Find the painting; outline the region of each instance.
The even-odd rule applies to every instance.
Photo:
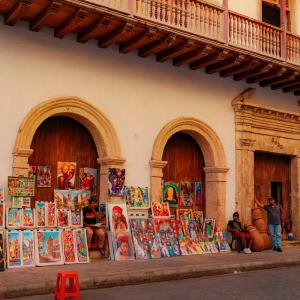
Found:
[[[88,206],[89,202],[89,200],[91,197],[91,192],[88,190],[81,190],[79,196],[78,200],[79,204],[78,203],[78,208],[81,209],[87,206]]]
[[[109,219],[110,230],[114,233],[118,233],[127,232],[129,229],[129,224],[127,212],[127,208],[125,203],[116,203],[112,202],[107,204]]]
[[[31,198],[29,197],[22,197],[22,207],[26,208],[30,208],[31,206]]]
[[[117,261],[133,260],[134,258],[134,254],[132,242],[130,232],[124,232],[121,234],[113,234],[112,239],[114,254],[114,259]]]
[[[5,226],[5,203],[2,201],[0,201],[0,228],[4,228]]]
[[[29,169],[28,173],[28,177],[33,178],[35,182],[37,171],[37,166],[30,166]]]
[[[57,209],[68,209],[68,206],[71,205],[71,198],[69,190],[62,190],[54,189],[54,200],[56,204]]]
[[[12,196],[11,199],[11,207],[14,208],[22,208],[22,197]]]
[[[4,200],[4,188],[2,187],[0,187],[0,202],[3,202]]]
[[[75,187],[76,167],[76,162],[58,162],[57,165],[57,187],[62,190],[65,189],[74,189]]]
[[[203,232],[204,215],[203,211],[194,211],[194,219],[197,225],[199,230],[202,232]]]
[[[89,255],[87,241],[86,230],[85,228],[82,228],[78,229],[74,229],[75,239],[76,254],[76,258],[78,263],[88,263],[89,261]]]
[[[80,194],[82,193],[81,190],[79,190],[71,189],[70,191],[69,189],[69,194],[68,209],[73,209],[71,210],[77,209],[79,208],[79,204]]]
[[[67,264],[72,264],[77,262],[77,260],[75,254],[75,246],[74,231],[71,229],[66,229],[62,231],[63,249],[63,253],[64,263]]]
[[[0,272],[3,272],[5,269],[5,255],[4,251],[5,247],[5,242],[4,231],[1,231],[0,229]]]
[[[7,219],[6,217],[7,223],[7,227],[10,228],[21,228],[22,224],[22,209],[18,208],[7,208]]]
[[[70,225],[70,220],[69,211],[65,209],[60,209],[58,210],[57,211],[57,226],[60,227],[69,227]]]
[[[83,213],[81,209],[76,209],[78,210],[71,210],[70,215],[70,226],[73,227],[82,227],[83,225]]]
[[[163,193],[164,197],[163,196],[163,201],[167,203],[172,207],[177,207],[178,205],[178,184],[173,182],[166,182],[164,185]]]
[[[10,268],[22,267],[21,254],[21,233],[23,232],[16,230],[11,230],[7,231],[7,244],[6,242],[7,248],[7,267]]]
[[[38,166],[37,169],[37,175],[36,179],[37,187],[51,187],[51,167],[49,166]]]
[[[194,183],[190,182],[181,182],[180,185],[180,199],[179,204],[182,206],[193,206],[194,202]]]
[[[189,220],[194,219],[194,213],[192,209],[191,209],[180,208],[176,209],[176,219],[179,220]]]
[[[152,215],[154,219],[157,218],[170,218],[170,212],[169,203],[159,202],[152,202],[151,205]]]
[[[34,223],[34,214],[33,209],[29,208],[24,208],[22,211],[22,227],[25,228],[33,228],[35,224]]]
[[[231,250],[231,249],[223,233],[221,232],[216,232],[216,239],[218,248],[220,252],[221,253],[226,252],[230,252]]]
[[[127,187],[128,191],[127,199],[129,206],[131,209],[138,208],[149,208],[149,198],[148,187],[138,187],[130,186],[132,187]]]
[[[45,227],[46,225],[46,202],[42,201],[36,201],[35,206],[35,226],[38,227]]]
[[[203,234],[208,238],[213,238],[215,227],[215,219],[207,218],[206,217],[204,223]]]
[[[194,186],[195,192],[195,203],[196,205],[203,206],[203,200],[202,187],[202,183],[200,182],[195,182],[195,188]]]
[[[56,207],[56,203],[54,202],[48,202],[46,203],[47,209],[47,217],[46,221],[47,227],[56,227],[57,225],[57,220]]]
[[[98,170],[94,168],[84,167],[86,168],[79,168],[79,189],[84,190],[88,190],[90,191],[92,196],[96,196],[97,192],[97,172]]]
[[[35,231],[35,247],[36,261],[36,265],[40,266],[49,265],[58,265],[63,264],[62,244],[61,241],[61,230],[39,230]]]
[[[35,261],[34,236],[34,232],[30,230],[25,230],[23,231],[22,242],[22,266],[30,267],[35,266]]]
[[[125,169],[113,168],[109,168],[108,178],[109,190],[109,196],[112,197],[122,197],[124,196],[125,188]]]
[[[20,197],[25,196],[34,196],[35,194],[35,183],[34,178],[30,177],[17,177],[9,176],[8,179],[8,195],[13,196],[18,196]]]

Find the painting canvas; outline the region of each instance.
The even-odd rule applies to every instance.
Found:
[[[76,263],[77,261],[75,254],[76,253],[75,249],[75,245],[74,232],[72,229],[66,229],[62,231],[63,249],[64,264],[69,264]]]
[[[18,196],[20,197],[25,196],[34,196],[35,194],[35,183],[34,178],[30,177],[17,177],[9,176],[8,179],[8,195],[13,196]]]
[[[37,166],[30,166],[29,169],[28,173],[28,177],[33,178],[34,180],[34,182],[36,177],[37,171]]]
[[[7,267],[10,268],[22,267],[21,254],[21,231],[14,230],[10,230],[8,231],[7,232],[7,244],[6,242],[7,248]]]
[[[35,231],[35,245],[36,263],[38,266],[49,265],[56,265],[63,264],[62,244],[61,241],[61,230],[39,230]]]
[[[65,209],[59,209],[61,210],[57,210],[57,226],[60,227],[69,227],[70,225],[70,220],[69,211]]]
[[[46,225],[46,202],[42,201],[36,201],[35,206],[35,226],[38,227],[45,227]]]
[[[22,207],[29,208],[31,207],[31,198],[29,197],[22,197]]]
[[[195,182],[195,204],[201,206],[203,205],[203,198],[202,183],[200,182]]]
[[[84,168],[79,168],[79,189],[85,190],[89,190],[90,191],[92,196],[96,196],[97,192],[97,172],[98,170],[94,168],[90,168],[86,167]]]
[[[176,219],[179,220],[189,220],[194,219],[194,213],[192,209],[178,208],[180,209],[176,209]]]
[[[7,208],[7,219],[6,217],[7,223],[7,227],[10,228],[20,228],[22,225],[22,209],[16,208]]]
[[[79,202],[81,191],[82,190],[76,190],[74,189],[72,190],[73,189],[69,190],[68,209],[73,209],[71,210],[78,209],[79,207]]]
[[[33,228],[34,226],[34,214],[33,209],[29,208],[24,208],[22,211],[22,227],[25,228]]]
[[[54,189],[54,200],[56,204],[57,209],[68,209],[68,206],[71,205],[71,198],[69,190],[62,190]]]
[[[134,254],[132,242],[130,232],[124,232],[120,234],[113,234],[112,239],[113,246],[114,252],[114,259],[117,261],[133,260],[134,258]]]
[[[127,208],[125,203],[116,203],[112,202],[107,204],[109,220],[110,230],[113,232],[118,233],[127,232],[129,229],[129,223],[128,219]]]
[[[128,199],[127,197],[128,203],[130,208],[149,208],[149,198],[148,187],[138,187],[130,186],[132,187],[128,187]]]
[[[36,179],[37,187],[51,187],[51,167],[49,166],[38,166],[37,169],[37,175]]]
[[[0,201],[0,228],[4,228],[5,226],[5,206],[4,202]]]
[[[151,205],[152,214],[153,218],[170,218],[170,212],[169,203],[161,202],[152,202]]]
[[[30,230],[25,230],[24,232],[23,230],[22,243],[22,266],[28,266],[26,267],[35,266],[35,259],[34,236],[34,232]]]
[[[82,228],[78,229],[74,229],[75,239],[76,254],[76,258],[78,263],[88,263],[89,261],[89,255],[87,241],[86,230],[85,228]]]
[[[122,197],[124,196],[125,188],[125,169],[111,168],[109,168],[108,178],[109,190],[109,196],[114,197]]]
[[[91,192],[88,190],[81,190],[78,197],[79,197],[78,199],[79,205],[78,203],[78,208],[81,209],[87,206],[88,206],[90,197],[91,197]]]
[[[194,211],[194,218],[199,230],[202,232],[203,232],[204,215],[203,211]]]
[[[56,203],[54,202],[48,202],[46,203],[47,209],[47,216],[46,221],[47,227],[56,227],[57,225],[57,220],[56,207]]]
[[[73,227],[82,227],[83,225],[83,213],[81,209],[77,209],[79,210],[71,210],[70,215],[70,226]]]
[[[5,247],[5,242],[4,231],[1,231],[0,229],[0,272],[4,271],[5,269],[5,255],[4,251]]]
[[[163,196],[164,202],[170,203],[168,204],[172,207],[177,207],[178,205],[178,198],[179,198],[178,194],[179,188],[178,189],[178,184],[173,182],[166,182],[164,185],[163,194],[164,198]]]
[[[221,253],[226,252],[230,252],[231,250],[230,246],[229,245],[222,232],[216,232],[216,239],[218,248],[220,252]]]
[[[74,189],[75,187],[76,167],[76,162],[58,162],[57,165],[57,185],[58,189]]]
[[[213,238],[215,227],[215,219],[207,218],[206,217],[204,223],[203,234],[208,238]]]
[[[194,183],[190,182],[181,182],[180,185],[180,203],[178,203],[182,206],[192,206],[194,203]]]
[[[0,202],[4,201],[4,188],[2,187],[0,187]]]
[[[14,208],[22,208],[23,200],[23,198],[22,197],[12,196],[11,199],[11,207]]]

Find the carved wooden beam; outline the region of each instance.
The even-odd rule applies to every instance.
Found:
[[[298,78],[300,74],[299,72],[294,72],[290,74],[287,76],[282,77],[284,78],[280,78],[278,79],[280,80],[276,81],[276,84],[272,84],[271,88],[274,90],[286,87],[290,85],[298,82],[299,80],[299,78]]]
[[[56,29],[55,32],[55,36],[59,38],[63,38],[64,37],[69,33],[77,31],[82,25],[83,22],[86,16],[88,15],[88,11],[83,9],[79,9],[72,15],[71,15],[61,27]]]
[[[112,31],[106,35],[98,39],[98,46],[102,48],[106,48],[119,41],[121,37],[129,32],[134,28],[134,24],[133,24],[129,22],[126,22],[120,26]]]
[[[18,0],[9,12],[5,15],[4,22],[6,25],[10,25],[11,26],[15,25],[17,21],[21,19],[30,8],[32,4],[32,0]]]
[[[139,49],[139,56],[144,57],[146,57],[150,55],[155,54],[166,48],[172,46],[176,39],[176,35],[172,34],[169,34],[156,41]]]
[[[50,3],[35,19],[30,22],[30,30],[35,31],[39,31],[43,26],[47,25],[47,23],[50,18],[58,13],[62,4],[61,2],[55,0]]]
[[[221,52],[214,54],[212,54],[210,55],[190,63],[190,67],[193,71],[194,70],[211,65],[224,60],[227,59],[231,52],[230,52],[226,50],[222,50]]]
[[[250,60],[252,61],[247,61],[241,64],[230,68],[222,71],[220,72],[220,76],[223,77],[229,77],[233,75],[239,74],[253,69],[262,64],[260,62],[256,60]]]
[[[295,72],[288,72],[279,77],[266,80],[260,82],[259,85],[263,87],[269,86],[270,85],[279,83],[284,82],[295,79],[299,74],[295,75],[294,76]]]
[[[213,64],[208,67],[206,67],[206,73],[210,74],[224,70],[235,66],[238,65],[246,59],[246,57],[245,56],[240,54],[240,55],[226,59],[217,63]]]
[[[98,30],[107,29],[110,24],[112,19],[111,17],[102,15],[101,17],[90,26],[86,29],[79,33],[78,32],[77,41],[81,43],[85,43],[91,39],[96,37],[95,34]]]
[[[283,75],[287,70],[287,68],[283,68],[285,67],[278,69],[277,70],[262,74],[251,77],[247,79],[247,82],[251,84],[254,83],[264,80],[275,78]]]
[[[188,64],[196,60],[209,55],[210,54],[214,51],[214,48],[210,46],[206,45],[207,46],[202,46],[196,49],[184,54],[177,57],[173,60],[173,65],[177,66],[181,66],[185,64]]]
[[[244,72],[243,73],[234,75],[234,79],[235,81],[239,81],[245,79],[249,77],[254,77],[252,76],[258,75],[262,73],[266,73],[267,72],[273,68],[273,64],[269,63],[269,64],[256,68],[255,69]]]
[[[157,33],[157,30],[155,29],[150,28],[143,32],[144,33],[139,34],[128,41],[125,42],[120,45],[119,51],[122,53],[127,53],[131,51],[141,47],[147,43],[153,41]]]
[[[189,40],[188,40],[184,42],[171,48],[167,49],[164,51],[163,51],[157,55],[156,60],[160,62],[164,62],[175,57],[177,57],[189,51],[196,46],[196,42]]]
[[[290,92],[296,90],[300,89],[300,82],[296,83],[298,84],[292,85],[291,85],[282,89],[284,93]]]

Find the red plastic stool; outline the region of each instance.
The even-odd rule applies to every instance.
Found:
[[[62,300],[68,298],[75,298],[79,300],[80,300],[80,295],[79,280],[78,273],[73,271],[66,271],[62,272],[58,272],[57,276],[56,287],[54,297],[55,300],[57,299]],[[68,287],[67,284],[67,279],[69,282]]]

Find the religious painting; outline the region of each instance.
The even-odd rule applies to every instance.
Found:
[[[206,217],[204,223],[203,234],[208,238],[213,238],[215,227],[215,219],[207,218]]]
[[[57,187],[62,190],[65,189],[74,189],[75,187],[76,166],[76,162],[58,162],[57,165]]]
[[[78,209],[79,207],[80,194],[82,193],[81,190],[76,190],[74,189],[72,190],[73,189],[69,190],[69,198],[68,209],[73,209],[71,210]]]
[[[62,231],[63,248],[63,252],[64,262],[65,264],[69,264],[76,263],[77,262],[75,254],[76,253],[75,249],[75,245],[74,232],[72,229],[66,229]]]
[[[82,227],[83,225],[83,213],[81,209],[76,209],[78,210],[71,210],[70,213],[70,226],[73,227]]]
[[[130,232],[124,232],[121,234],[113,234],[112,239],[114,254],[114,259],[117,261],[133,260],[134,258],[134,254],[132,242]]]
[[[35,194],[35,182],[33,178],[29,177],[17,177],[9,176],[8,179],[8,195],[12,196],[16,196],[20,197],[25,196],[34,196]]]
[[[57,220],[56,207],[56,203],[54,202],[48,202],[46,203],[47,209],[47,217],[46,224],[47,222],[47,227],[56,227],[57,225]]]
[[[25,228],[33,228],[34,226],[34,214],[33,209],[29,208],[24,208],[22,211],[22,227]]]
[[[35,206],[35,226],[38,227],[46,227],[46,202],[42,201],[36,201]]]
[[[75,239],[76,255],[76,259],[78,263],[88,263],[89,261],[89,255],[87,241],[86,229],[85,228],[82,228],[78,229],[74,229]]]
[[[113,168],[109,168],[108,178],[109,190],[109,196],[112,197],[124,197],[125,187],[125,169]]]
[[[51,187],[51,167],[49,166],[38,166],[37,169],[37,187]]]
[[[14,208],[22,208],[22,206],[23,202],[22,197],[12,196],[11,199],[11,207]]]
[[[34,236],[34,232],[30,230],[25,230],[23,231],[22,246],[22,266],[26,266],[28,267],[35,266],[35,259]]]
[[[97,192],[97,172],[98,170],[94,168],[90,168],[86,167],[84,168],[79,168],[79,189],[85,190],[89,190],[90,191],[92,196],[96,196]]]
[[[22,209],[18,208],[7,208],[7,219],[6,217],[7,223],[7,227],[10,228],[21,228],[22,224]]]
[[[36,263],[38,266],[51,265],[58,265],[63,264],[62,244],[61,241],[61,230],[39,230],[35,231],[35,243]]]
[[[5,255],[4,251],[5,247],[5,242],[4,231],[1,231],[0,229],[0,272],[3,272],[5,269]]]
[[[81,209],[85,207],[88,206],[89,202],[89,200],[91,197],[91,192],[88,190],[81,190],[78,196],[78,203],[79,201],[78,208]]]
[[[170,218],[170,212],[169,203],[159,202],[152,202],[151,205],[152,215],[154,219],[157,218]]]
[[[138,187],[130,186],[132,187],[127,187],[128,191],[127,199],[129,206],[131,209],[138,208],[149,208],[149,198],[148,187]]]
[[[179,204],[182,206],[193,206],[194,202],[194,183],[190,182],[181,182],[180,185],[180,199]]]
[[[178,205],[178,184],[173,182],[167,182],[164,184],[163,195],[163,201],[167,203],[172,207],[177,207]]]
[[[194,213],[192,209],[183,208],[179,208],[177,209],[176,210],[176,219],[179,220],[189,220],[194,219]]]
[[[26,208],[30,208],[31,206],[31,198],[29,197],[22,197],[22,207]]]
[[[114,203],[112,202],[107,204],[108,206],[108,210],[110,229],[112,232],[119,233],[125,232],[129,230],[129,224],[127,212],[127,208],[125,203]]]
[[[194,211],[194,218],[199,230],[202,232],[203,232],[204,215],[203,211]]]
[[[195,204],[201,206],[203,206],[203,200],[202,187],[202,183],[200,182],[195,182]]]
[[[58,210],[57,211],[57,226],[60,227],[69,227],[70,225],[70,220],[69,211],[65,209],[60,209]]]
[[[9,230],[8,232],[7,230],[7,241],[6,246],[7,244],[7,267],[10,268],[22,267],[21,254],[22,241],[21,236],[22,231],[13,230]]]
[[[54,200],[56,204],[57,209],[68,209],[68,208],[71,204],[71,198],[69,190],[62,190],[54,189]]]
[[[4,202],[0,201],[0,228],[4,228],[5,226],[5,206]]]

